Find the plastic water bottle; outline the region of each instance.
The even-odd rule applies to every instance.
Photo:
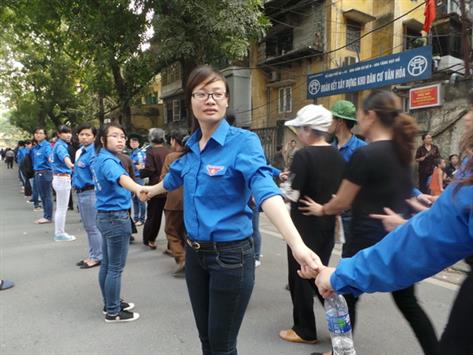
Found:
[[[325,299],[324,305],[326,312],[326,317],[331,338],[333,351],[333,355],[356,355],[356,353],[352,337],[352,331],[347,304],[343,296],[335,294]]]

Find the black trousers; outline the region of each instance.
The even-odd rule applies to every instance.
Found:
[[[455,300],[445,329],[440,341],[440,353],[443,354],[473,355],[473,328],[469,325],[473,316],[473,274],[471,270],[467,277],[464,281],[459,291]]]
[[[415,295],[415,287],[414,285],[401,290],[395,291],[391,293],[396,305],[408,322],[421,346],[425,355],[434,355],[459,354],[461,353],[445,352],[443,353],[439,352],[439,344],[433,327],[428,317],[424,311],[419,305]],[[356,320],[356,305],[359,299],[351,294],[344,295],[347,302],[351,322],[354,331]]]
[[[297,270],[301,268],[296,260],[295,260],[289,247],[288,248],[288,268],[289,288],[293,305],[293,325],[292,329],[303,339],[308,340],[313,340],[317,339],[317,333],[315,316],[314,311],[314,292],[323,306],[323,298],[319,293],[316,287],[313,279],[309,280],[303,279],[297,275]],[[298,226],[305,244],[319,256],[324,265],[328,264],[332,250],[334,246],[334,230],[318,231],[309,235],[305,235]]]
[[[146,219],[143,230],[143,244],[147,245],[149,241],[150,242],[155,242],[161,226],[162,216],[166,199],[166,197],[155,197],[148,201],[147,206],[147,214]]]

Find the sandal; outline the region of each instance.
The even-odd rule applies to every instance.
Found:
[[[96,261],[94,264],[90,264],[86,262],[83,263],[80,267],[80,269],[87,269],[99,266],[101,263],[100,261]]]
[[[11,281],[7,280],[0,280],[0,291],[2,290],[6,290],[12,288],[14,285],[15,284]]]

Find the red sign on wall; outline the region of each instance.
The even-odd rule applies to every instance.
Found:
[[[440,106],[443,104],[442,95],[442,88],[440,83],[432,85],[410,89],[409,94],[409,109],[411,110],[431,107]]]

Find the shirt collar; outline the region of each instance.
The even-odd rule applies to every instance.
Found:
[[[230,129],[230,125],[228,123],[224,117],[220,123],[216,130],[215,130],[210,138],[222,146],[224,145],[227,134]],[[196,150],[199,151],[198,145],[198,141],[199,141],[202,135],[200,129],[197,129],[192,135],[189,139],[186,145],[195,152]]]
[[[101,148],[100,151],[100,153],[104,154],[107,157],[109,157],[115,160],[116,161],[120,162],[120,159],[114,154],[107,149],[105,148]]]

